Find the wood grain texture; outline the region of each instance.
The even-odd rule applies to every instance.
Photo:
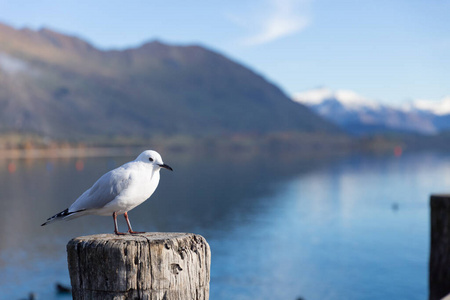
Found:
[[[429,273],[429,300],[441,299],[450,293],[450,195],[432,195],[430,199],[431,217],[430,215],[431,227]]]
[[[211,255],[209,245],[202,236],[188,233],[143,233],[145,234],[119,236],[112,234],[103,234],[80,237],[72,239],[67,246],[69,270],[73,292],[73,299],[153,299],[209,299],[210,263]]]

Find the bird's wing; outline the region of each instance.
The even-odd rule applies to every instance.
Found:
[[[101,208],[113,200],[124,190],[131,184],[131,173],[126,168],[118,168],[105,174],[89,189],[84,192],[69,208],[69,212],[81,210],[85,210]]]

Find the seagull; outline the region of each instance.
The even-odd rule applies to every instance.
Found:
[[[114,232],[117,236],[126,234],[118,231],[117,220],[117,215],[124,214],[128,227],[128,233],[133,234],[144,233],[133,231],[129,220],[127,212],[131,210],[145,201],[153,194],[157,187],[160,179],[160,170],[163,168],[173,171],[171,167],[164,163],[159,153],[152,150],[146,150],[139,155],[136,159],[106,173],[97,180],[92,187],[85,191],[70,207],[59,213],[49,218],[40,226],[43,226],[59,220],[68,220],[87,215],[99,215],[103,216],[112,215],[114,222]]]

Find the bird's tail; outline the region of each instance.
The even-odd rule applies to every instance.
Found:
[[[68,208],[59,213],[47,219],[41,226],[44,226],[53,222],[66,219],[71,219],[75,217],[76,217],[76,215],[85,210],[80,210],[73,212],[69,212],[69,210]]]

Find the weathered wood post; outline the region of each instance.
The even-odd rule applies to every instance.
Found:
[[[210,261],[211,256],[209,245],[202,236],[188,233],[143,233],[145,234],[119,236],[111,234],[103,234],[74,238],[67,245],[69,271],[71,282],[73,299],[168,299],[188,299],[209,299]]]
[[[429,265],[429,300],[442,299],[450,293],[450,195],[431,195],[430,199],[431,217],[431,241]]]

